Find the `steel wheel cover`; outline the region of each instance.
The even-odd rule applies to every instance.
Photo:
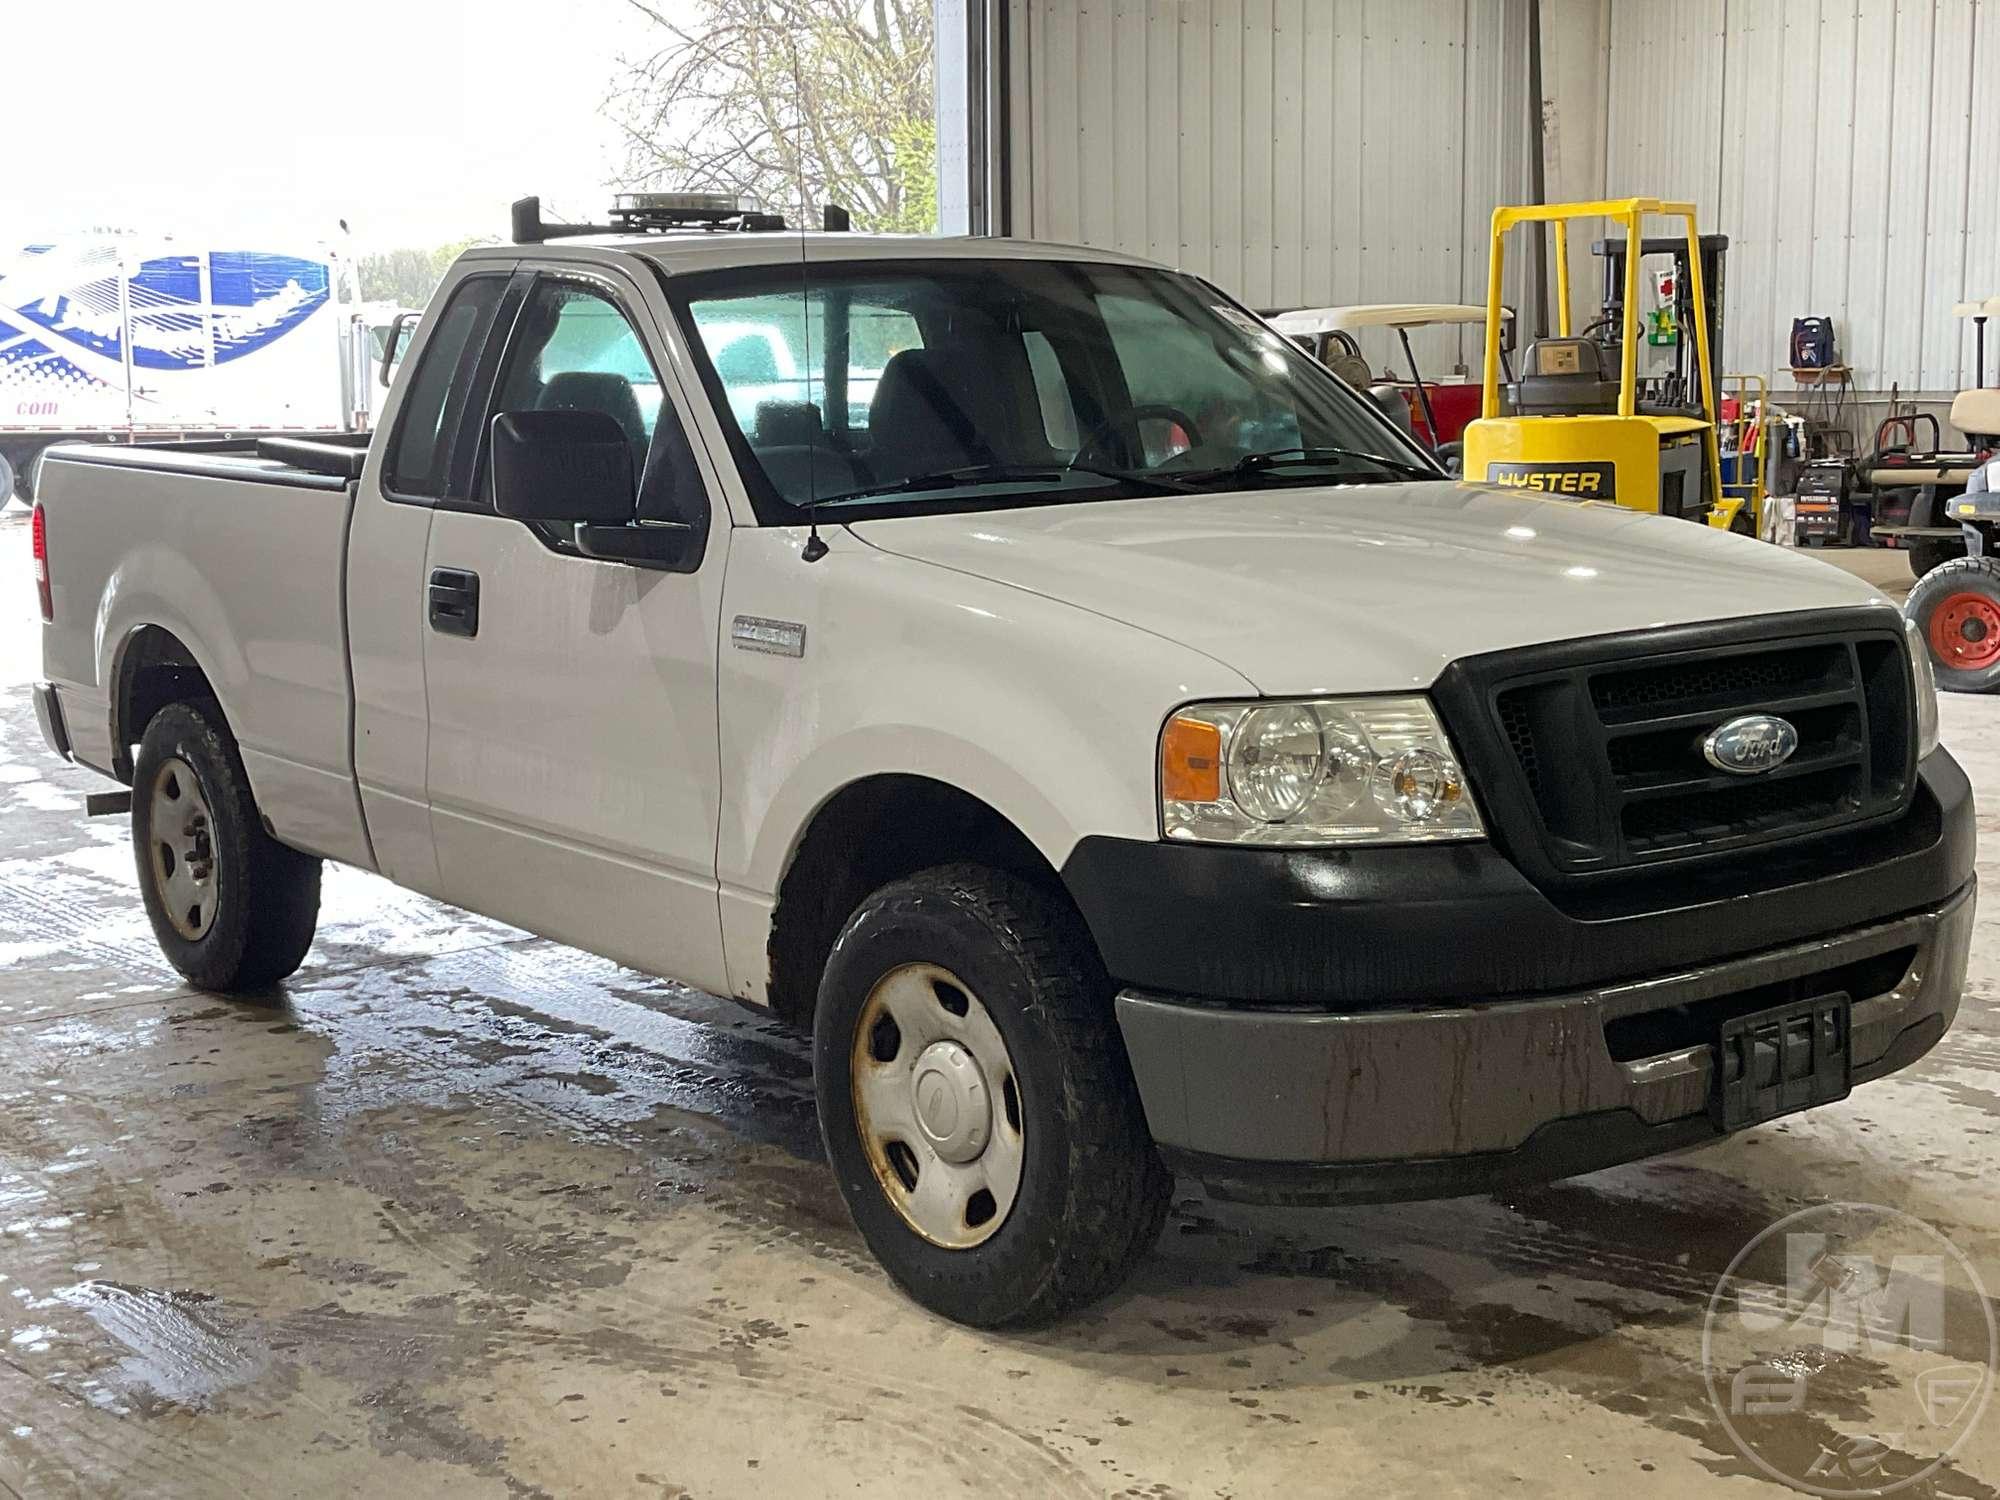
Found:
[[[213,926],[218,905],[212,811],[191,766],[176,756],[163,761],[150,786],[150,836],[149,861],[154,887],[173,929],[187,941],[199,941]]]
[[[880,1189],[911,1229],[931,1243],[949,1249],[969,1249],[985,1242],[1003,1225],[1019,1192],[1024,1160],[1021,1103],[1010,1054],[988,1011],[974,993],[949,971],[932,964],[905,964],[882,975],[863,1004],[850,1049],[850,1073],[856,1129]]]

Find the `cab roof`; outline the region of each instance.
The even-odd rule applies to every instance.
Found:
[[[640,258],[668,275],[783,264],[946,259],[1086,262],[1164,268],[1143,258],[1090,247],[1011,238],[864,234],[854,232],[694,230],[567,237],[536,244],[474,247],[466,252],[467,259],[519,261],[524,259],[605,263],[610,259]]]

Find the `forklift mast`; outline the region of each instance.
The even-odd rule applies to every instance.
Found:
[[[1698,236],[1702,264],[1700,282],[1704,290],[1707,315],[1707,345],[1715,371],[1726,368],[1722,356],[1726,293],[1725,266],[1729,237],[1723,234],[1707,234]],[[1694,316],[1694,280],[1690,275],[1688,242],[1680,236],[1647,236],[1641,239],[1641,257],[1671,256],[1674,263],[1674,316],[1677,329],[1690,329]],[[1628,239],[1594,240],[1592,250],[1603,265],[1602,317],[1614,328],[1624,327],[1623,309]],[[1699,381],[1689,371],[1690,341],[1683,336],[1674,349],[1674,371],[1683,400],[1691,407],[1700,403]]]

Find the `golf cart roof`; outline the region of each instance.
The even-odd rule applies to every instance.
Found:
[[[1410,328],[1483,323],[1487,314],[1484,306],[1467,304],[1367,304],[1293,310],[1276,314],[1270,320],[1273,327],[1286,336],[1295,337],[1370,327]],[[1512,309],[1503,309],[1503,316],[1512,318]]]
[[[1954,315],[1961,318],[1971,318],[1993,316],[2000,316],[2000,295],[1955,304]]]

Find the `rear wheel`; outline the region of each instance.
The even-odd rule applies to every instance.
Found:
[[[181,703],[162,709],[145,728],[135,767],[132,810],[134,849],[142,895],[160,948],[177,970],[201,988],[226,992],[265,988],[295,971],[310,946],[318,915],[321,861],[277,843],[264,830],[233,738],[213,704]]]
[[[1955,692],[1985,692],[2000,688],[2000,560],[1983,557],[1960,557],[1943,563],[1923,575],[1911,591],[1905,608],[1907,616],[1915,622],[1929,648],[1938,686]]]
[[[935,1312],[976,1327],[1045,1323],[1112,1290],[1156,1241],[1173,1183],[1152,1144],[1094,949],[1073,912],[1025,881],[984,867],[956,864],[927,871],[877,890],[848,921],[828,960],[815,1016],[815,1076],[824,1141],[848,1207],[876,1258],[908,1293]]]

